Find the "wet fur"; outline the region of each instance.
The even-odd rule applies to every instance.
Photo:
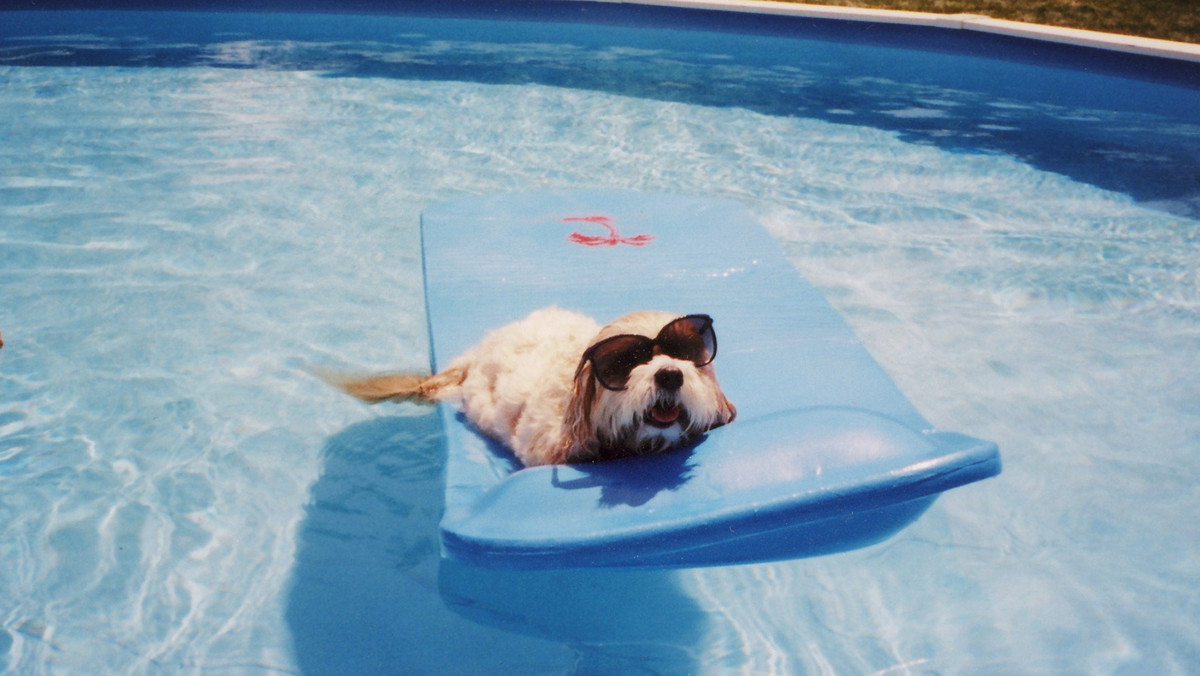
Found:
[[[579,369],[580,357],[589,346],[611,336],[632,333],[651,337],[679,315],[659,312],[640,312],[627,315],[603,327],[584,315],[551,306],[489,333],[483,340],[435,375],[387,374],[361,379],[334,380],[335,385],[369,403],[391,400],[436,401],[456,400],[468,419],[484,433],[508,445],[525,466],[583,462],[664,451],[683,444],[710,429],[733,421],[737,410],[721,391],[711,363],[702,367],[661,354],[633,369],[625,390],[607,391],[592,377],[590,363]],[[660,399],[673,399],[685,412],[680,421],[665,428],[645,423],[648,410]],[[669,365],[683,372],[683,386],[675,392],[661,391],[653,378],[659,369]]]

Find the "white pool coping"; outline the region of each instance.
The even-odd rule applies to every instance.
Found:
[[[897,24],[973,31],[1155,57],[1182,60],[1200,63],[1200,45],[1173,41],[996,19],[975,14],[944,14],[921,12],[841,7],[755,0],[598,0],[604,2],[774,15],[796,17]]]

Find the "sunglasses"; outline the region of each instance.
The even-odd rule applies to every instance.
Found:
[[[614,336],[601,341],[590,347],[582,356],[577,377],[589,360],[593,368],[593,375],[601,385],[607,389],[617,391],[624,390],[632,370],[651,361],[657,352],[678,359],[690,361],[699,367],[709,364],[715,358],[717,347],[712,318],[706,315],[688,315],[672,321],[665,326],[653,340],[643,335],[625,334]]]

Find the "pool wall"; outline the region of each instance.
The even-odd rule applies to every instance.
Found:
[[[330,0],[257,0],[251,3],[228,0],[177,0],[168,5],[144,0],[43,0],[33,4],[0,4],[0,9],[46,11],[72,9],[103,10],[238,12],[360,14],[404,14],[410,16],[484,18],[495,21],[534,20],[629,26],[660,26],[683,30],[692,29],[786,36],[798,33],[808,37],[827,37],[879,45],[911,44],[915,37],[926,50],[958,52],[1052,65],[1070,66],[1200,88],[1200,45],[1149,38],[1002,20],[974,14],[951,14],[828,6],[756,0],[454,0],[432,3],[413,0],[351,0],[343,3]]]
[[[946,14],[772,2],[756,0],[645,0],[636,4],[807,18],[930,27],[990,34],[1149,56],[1200,62],[1200,45],[1148,38],[1003,20],[975,14]]]
[[[18,36],[5,55],[10,64],[51,66],[282,68],[322,71],[332,76],[474,82],[485,84],[537,84],[707,106],[738,107],[773,116],[801,116],[848,123],[844,109],[858,110],[852,122],[898,133],[903,139],[959,152],[1002,152],[1047,170],[1128,195],[1140,203],[1185,216],[1200,212],[1200,140],[1183,132],[1160,144],[1112,116],[1116,113],[1139,115],[1144,123],[1190,125],[1200,107],[1200,62],[992,32],[1026,28],[1023,24],[919,13],[855,10],[764,2],[648,3],[506,0],[437,3],[358,1],[337,9],[358,13],[332,16],[335,6],[323,0],[301,4],[268,0],[248,5],[217,1],[185,0],[175,5],[187,12],[113,13],[100,21],[92,11],[28,11],[7,13],[0,32]],[[459,20],[461,39],[522,46],[521,63],[509,63],[475,51],[466,43],[434,44],[398,27],[399,16]],[[343,42],[347,35],[382,44],[402,44],[420,58],[400,62],[353,50],[336,50],[332,59],[320,51]],[[896,83],[914,83],[935,98],[953,96],[959,103],[931,110],[898,110]],[[604,54],[608,44],[639,51],[637,75],[620,72]],[[128,45],[115,33],[101,41],[72,40],[74,34],[106,35],[132,22],[145,40]],[[49,2],[38,7],[134,8],[145,4],[133,0],[103,2]],[[787,74],[811,61],[828,64],[835,77],[792,77]],[[249,30],[256,38],[256,48],[232,53],[220,46]],[[1050,113],[1056,121],[1050,130],[1029,130],[1023,118]],[[1054,29],[1042,32],[1060,37],[1124,40],[1117,36]],[[1186,56],[1200,46],[1150,41]],[[869,83],[847,93],[837,79]],[[275,9],[290,9],[286,22],[272,20]],[[876,47],[889,50],[886,60],[869,55]],[[655,59],[645,50],[670,52],[670,59]],[[207,8],[221,11],[203,14],[189,12]]]

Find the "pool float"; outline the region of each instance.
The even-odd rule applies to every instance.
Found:
[[[659,455],[588,464],[522,468],[508,450],[476,431],[453,405],[439,404],[447,449],[445,511],[439,529],[445,555],[469,564],[515,568],[670,567],[740,564],[827,554],[878,543],[918,518],[943,491],[998,474],[1002,466],[995,443],[932,428],[890,380],[820,293],[804,280],[746,208],[729,200],[612,190],[551,190],[467,199],[428,207],[420,219],[427,309],[434,370],[475,344],[487,332],[548,304],[583,312],[603,323],[633,310],[651,309],[712,315],[721,342],[716,368],[724,391],[739,409],[738,419],[682,449]]]

